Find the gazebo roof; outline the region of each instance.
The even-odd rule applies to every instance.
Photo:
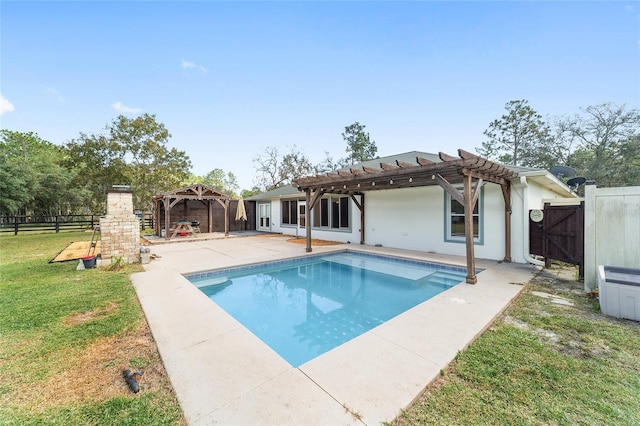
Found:
[[[165,198],[194,199],[192,200],[220,199],[227,199],[231,200],[233,197],[200,183],[198,183],[190,186],[177,189],[153,196],[153,200],[159,200]]]

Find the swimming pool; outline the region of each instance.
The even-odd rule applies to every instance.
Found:
[[[466,275],[466,269],[451,266],[351,251],[344,251],[332,254],[307,256],[307,257],[187,275],[187,279],[292,365],[296,367],[350,340],[463,281]]]

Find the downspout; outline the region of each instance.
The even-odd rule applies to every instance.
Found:
[[[528,184],[526,176],[520,176],[520,180],[519,184],[522,186],[523,190],[522,202],[523,210],[523,227],[522,225],[523,233],[523,254],[526,261],[534,265],[544,267],[546,262],[534,258],[530,256],[529,249],[529,237],[528,228],[526,225],[529,221],[529,215],[527,202],[528,200]]]

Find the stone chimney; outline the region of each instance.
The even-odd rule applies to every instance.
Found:
[[[140,261],[140,226],[139,219],[135,216],[133,208],[133,191],[129,190],[129,186],[113,186],[115,188],[107,191],[107,214],[100,218],[102,264],[110,264],[115,257],[120,257],[127,263],[136,263]]]

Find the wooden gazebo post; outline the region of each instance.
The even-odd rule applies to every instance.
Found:
[[[164,198],[163,196],[163,204],[165,211],[165,240],[169,240],[170,238],[170,212],[171,208],[170,203],[170,198],[165,196]]]
[[[228,236],[229,234],[229,199],[225,199],[224,205],[225,215],[224,214],[225,220],[225,236]]]

